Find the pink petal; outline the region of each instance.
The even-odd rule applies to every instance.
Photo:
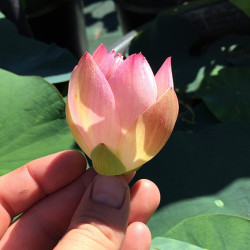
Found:
[[[138,117],[142,113],[156,101],[157,95],[157,89],[155,79],[152,71],[148,63],[142,54],[134,54],[127,58],[116,70],[110,77],[109,82],[115,97],[117,107],[119,111],[121,121],[121,125],[123,130],[127,130],[131,125]]]
[[[85,53],[78,64],[78,65],[74,70],[70,79],[68,95],[68,107],[72,120],[73,125],[69,125],[69,127],[73,126],[73,130],[77,130],[80,138],[76,141],[84,140],[85,144],[89,147],[89,151],[102,142],[113,151],[115,152],[121,136],[121,130],[119,116],[114,97],[110,87],[105,77],[100,70],[89,53]],[[90,156],[89,152],[86,153]]]
[[[121,55],[120,54],[115,57],[115,52],[113,49],[109,54],[107,51],[104,45],[100,45],[95,51],[93,54],[93,58],[96,63],[99,67],[107,79],[110,77],[110,76],[115,70],[123,60]]]
[[[106,48],[102,43],[94,52],[92,56],[97,65],[99,66],[102,61],[104,57],[107,57],[109,53],[107,52]]]
[[[123,57],[119,52],[116,57],[114,59],[113,63],[109,69],[109,71],[106,75],[106,77],[109,81],[109,79],[114,72],[115,72],[118,67],[123,61]]]
[[[160,68],[155,76],[155,78],[157,86],[158,93],[157,98],[158,99],[164,94],[167,89],[171,87],[173,88],[173,81],[171,65],[171,57],[168,57]]]

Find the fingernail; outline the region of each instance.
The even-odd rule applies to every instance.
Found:
[[[98,202],[108,206],[116,208],[120,208],[123,202],[127,187],[127,185],[126,187],[120,178],[114,176],[110,177],[111,176],[105,176],[97,175],[95,178],[92,191],[91,198],[96,202]]]

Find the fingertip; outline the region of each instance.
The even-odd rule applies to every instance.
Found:
[[[87,165],[87,161],[85,157],[81,152],[74,150],[66,150],[68,151],[63,151],[59,153],[58,158],[57,157],[58,164],[62,164],[73,169],[80,174],[86,170]]]
[[[152,203],[155,207],[156,209],[159,206],[161,198],[160,192],[158,186],[153,182],[147,179],[139,179],[134,185],[131,190],[132,192],[136,190],[142,190],[147,193],[150,194],[150,199]]]
[[[149,229],[144,223],[140,222],[134,222],[128,226],[126,234],[121,250],[125,250],[128,249],[132,250],[145,249],[150,249],[151,241],[151,233]]]
[[[153,205],[154,203],[155,209],[154,207],[155,211],[158,207],[160,203],[161,197],[160,191],[157,185],[153,182],[147,179],[143,179],[139,181],[139,182],[141,186],[144,190],[144,192],[150,192],[151,194],[151,200]]]
[[[61,157],[60,160],[65,161],[65,160],[71,162],[72,162],[72,159],[75,163],[79,163],[85,166],[86,166],[86,159],[82,153],[76,150],[64,150],[66,151],[62,151],[51,155],[52,157],[56,157],[60,156]]]
[[[146,179],[142,179],[138,181],[132,186],[130,193],[131,200],[130,207],[130,216],[129,221],[130,223],[134,221],[140,221],[146,223],[158,207],[160,203],[161,195],[160,197],[160,192],[157,186],[151,181]]]

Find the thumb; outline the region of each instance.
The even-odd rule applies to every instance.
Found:
[[[127,183],[122,177],[114,176],[105,176],[97,175],[93,180],[86,190],[80,203],[71,221],[68,231],[59,243],[55,249],[94,249],[96,250],[107,249],[111,250],[120,249],[126,232],[128,220],[129,208],[129,188]]]

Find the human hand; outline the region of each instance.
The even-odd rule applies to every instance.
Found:
[[[65,151],[35,160],[0,178],[0,250],[31,249],[64,249],[89,249],[93,250],[106,249],[130,249],[149,249],[151,241],[151,233],[145,224],[158,206],[160,199],[159,189],[149,180],[138,180],[129,191],[128,183],[134,175],[106,177],[96,174],[93,169],[86,170],[86,162],[83,156],[77,151]],[[16,221],[11,224],[12,219],[21,213],[23,213]]]

